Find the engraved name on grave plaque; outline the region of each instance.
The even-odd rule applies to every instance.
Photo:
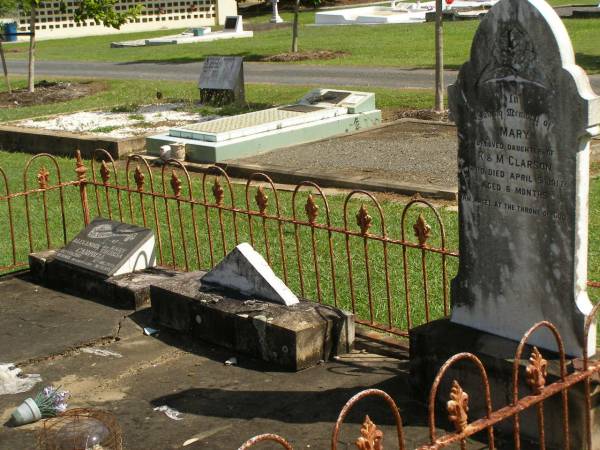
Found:
[[[533,324],[542,320],[549,320],[556,325],[565,342],[567,353],[577,356],[582,354],[584,321],[591,308],[586,289],[587,275],[587,237],[589,174],[589,141],[599,122],[598,98],[591,90],[587,76],[575,63],[571,43],[563,24],[551,7],[543,1],[503,0],[493,7],[481,22],[473,42],[470,59],[461,69],[457,82],[449,90],[450,109],[458,128],[459,222],[460,254],[459,272],[452,284],[452,321],[516,340]],[[533,336],[532,343],[545,348],[556,349],[553,337],[546,330]],[[592,355],[595,349],[595,336],[591,336],[589,350]]]
[[[155,241],[153,230],[102,218],[96,218],[66,246],[57,252],[55,259],[71,265],[77,266],[107,277],[144,269],[155,265],[154,245]]]

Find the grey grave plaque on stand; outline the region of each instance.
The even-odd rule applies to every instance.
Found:
[[[152,267],[156,265],[154,249],[155,241],[153,230],[102,218],[96,218],[66,246],[56,253],[55,259],[68,264],[91,271],[104,277],[108,277],[127,273]]]
[[[457,124],[459,140],[459,222],[460,254],[459,272],[452,284],[452,321],[518,341],[527,329],[538,321],[548,320],[557,326],[569,355],[582,355],[584,322],[592,307],[586,291],[588,240],[589,144],[590,136],[597,134],[600,120],[599,100],[590,87],[587,75],[575,63],[572,45],[564,25],[551,7],[543,1],[501,0],[483,19],[474,39],[469,61],[462,66],[457,83],[449,88],[449,101],[452,115]],[[545,330],[533,335],[530,343],[556,351],[555,339]],[[596,341],[593,327],[588,348],[589,355],[594,354]]]
[[[200,99],[202,103],[221,105],[232,103],[243,105],[245,101],[243,65],[243,57],[215,56],[210,56],[205,59],[202,70],[199,83],[200,95]]]

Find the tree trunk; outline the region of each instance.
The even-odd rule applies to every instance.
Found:
[[[9,94],[12,93],[10,82],[8,75],[8,73],[4,52],[1,40],[0,43],[0,56],[2,63],[5,81],[7,86],[8,92]]]
[[[443,70],[444,66],[443,59],[443,17],[442,12],[443,4],[443,0],[436,0],[435,31],[435,56],[436,60],[435,71],[435,110],[439,112],[443,111],[444,107],[444,87]]]
[[[36,8],[32,1],[31,10],[29,23],[30,27],[30,39],[29,54],[28,77],[28,91],[33,93],[35,89],[34,85],[35,83],[34,78],[35,48],[35,35],[36,13]]]
[[[299,10],[300,0],[296,0],[295,2],[294,13],[293,28],[292,33],[292,47],[291,51],[294,53],[298,52],[298,28],[299,14]]]

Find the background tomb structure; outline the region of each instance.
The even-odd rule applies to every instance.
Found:
[[[308,93],[296,103],[213,120],[170,129],[168,133],[147,137],[147,151],[150,156],[160,155],[160,147],[174,142],[186,144],[187,161],[202,163],[218,162],[245,156],[250,156],[284,147],[350,133],[379,125],[381,121],[381,111],[375,108],[375,93],[326,89],[320,88]]]
[[[227,16],[237,15],[237,3],[233,0],[185,0],[170,2],[152,2],[144,0],[123,0],[115,2],[115,8],[118,12],[139,4],[143,5],[143,9],[139,17],[123,25],[119,30],[97,24],[91,19],[78,24],[74,20],[74,12],[76,8],[76,2],[68,1],[66,11],[61,11],[57,3],[49,2],[43,2],[37,10],[38,20],[35,29],[37,39],[50,39],[96,35],[127,33],[165,29],[206,26],[223,25]],[[20,10],[17,22],[20,31],[29,31],[29,19],[26,13]]]

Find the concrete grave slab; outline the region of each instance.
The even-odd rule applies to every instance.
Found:
[[[180,332],[189,333],[196,338],[228,348],[274,364],[284,369],[296,371],[313,366],[336,355],[350,352],[354,341],[354,316],[339,309],[306,301],[300,301],[292,306],[288,306],[241,295],[235,291],[218,289],[204,282],[206,272],[198,271],[184,274],[175,279],[165,281],[158,286],[151,285],[151,302],[154,320],[160,325]]]
[[[33,278],[49,287],[78,295],[120,308],[131,309],[141,308],[150,303],[150,283],[159,284],[161,281],[178,276],[180,273],[166,268],[155,267],[132,273],[107,278],[98,274],[76,266],[68,265],[61,261],[55,259],[56,250],[47,251],[30,254],[29,259],[30,270]]]
[[[195,125],[173,128],[166,134],[158,134],[147,139],[148,155],[159,155],[161,146],[175,142],[185,144],[187,161],[200,163],[215,162],[252,155],[301,143],[309,142],[333,136],[346,134],[375,126],[381,123],[381,111],[375,108],[375,97],[373,93],[353,91],[344,91],[328,89],[317,89],[308,93],[295,104],[242,114]]]
[[[241,243],[234,248],[222,261],[202,278],[203,283],[211,284],[239,292],[243,295],[254,297],[289,306],[296,304],[300,301],[296,296],[273,271],[264,258],[247,243]]]
[[[29,273],[17,276],[0,277],[0,284],[0,349],[1,361],[17,363],[45,358],[54,355],[59,355],[74,348],[96,342],[102,343],[113,339],[123,318],[123,310],[104,306],[93,302],[85,301],[71,295],[49,289],[33,282]]]
[[[586,292],[588,239],[589,144],[591,136],[597,134],[600,121],[600,100],[591,89],[587,75],[575,63],[572,45],[562,21],[548,4],[540,0],[504,0],[493,7],[483,20],[475,35],[469,61],[462,66],[457,82],[449,88],[449,105],[458,129],[459,143],[459,234],[460,260],[458,276],[452,282],[452,321],[518,341],[525,331],[536,322],[546,319],[556,325],[564,341],[566,352],[573,356],[582,356],[584,322],[592,307]],[[538,346],[552,350],[557,349],[554,339],[548,331],[533,335],[531,342]],[[596,339],[593,332],[589,339],[588,354],[594,354]]]

